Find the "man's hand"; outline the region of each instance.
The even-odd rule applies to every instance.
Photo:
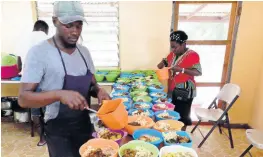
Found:
[[[100,88],[99,88],[97,96],[98,100],[98,103],[101,104],[103,100],[110,100],[111,99],[109,95],[104,89]]]
[[[57,91],[56,94],[59,98],[60,102],[69,106],[69,108],[77,110],[84,110],[84,108],[88,108],[88,104],[85,98],[78,92],[67,90],[59,90],[61,91]]]

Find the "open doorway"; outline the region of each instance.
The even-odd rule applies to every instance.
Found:
[[[181,30],[185,31],[188,35],[188,41],[187,43],[188,47],[194,50],[199,54],[201,62],[203,74],[202,76],[196,78],[197,84],[197,97],[194,99],[192,107],[192,118],[195,122],[197,119],[194,113],[194,108],[200,107],[207,108],[221,88],[227,81],[227,77],[229,66],[231,62],[230,56],[232,47],[234,40],[234,32],[236,21],[237,16],[240,16],[240,11],[241,7],[239,7],[238,2],[223,1],[219,2],[213,1],[212,2],[206,1],[176,1],[174,3],[173,26],[173,30]]]

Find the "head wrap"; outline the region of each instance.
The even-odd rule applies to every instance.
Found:
[[[188,37],[186,33],[182,31],[175,31],[171,33],[170,36],[170,41],[174,41],[180,44],[185,43],[187,41]]]

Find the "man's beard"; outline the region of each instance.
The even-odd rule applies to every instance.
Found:
[[[76,48],[76,43],[72,44],[67,43],[62,37],[60,37],[61,41],[62,44],[64,48]]]

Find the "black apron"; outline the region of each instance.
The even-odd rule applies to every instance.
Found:
[[[45,129],[44,129],[50,157],[79,157],[79,150],[80,146],[90,139],[92,138],[93,125],[92,125],[90,120],[89,111],[85,110],[83,111],[70,109],[67,105],[61,103],[58,115],[55,119],[49,120],[45,125]],[[77,91],[87,99],[88,103],[91,95],[89,95],[92,77],[92,74],[89,69],[85,59],[79,49],[77,47],[79,54],[80,52],[81,57],[85,63],[87,70],[86,75],[82,76],[76,76],[68,75],[66,69],[64,61],[62,57],[61,52],[56,43],[53,36],[53,40],[61,58],[61,59],[65,73],[64,83],[63,86],[63,90],[70,90]]]

